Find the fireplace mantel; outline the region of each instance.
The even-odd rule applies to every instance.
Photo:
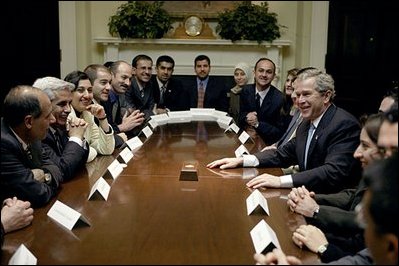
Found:
[[[287,46],[291,46],[291,41],[285,40],[280,40],[259,44],[255,41],[238,41],[233,43],[229,40],[215,39],[133,39],[123,40],[119,38],[109,37],[102,37],[100,38],[95,38],[94,42],[104,47],[104,62],[109,61],[124,60],[130,63],[134,57],[139,54],[147,54],[153,59],[154,63],[159,56],[164,54],[172,56],[176,62],[174,74],[183,75],[194,75],[194,59],[197,55],[204,54],[210,57],[211,61],[211,75],[217,75],[228,76],[233,74],[234,66],[239,62],[246,62],[252,67],[260,57],[265,57],[269,58],[275,62],[278,78],[283,62],[282,57],[282,49]],[[281,89],[281,79],[276,79],[276,85]]]

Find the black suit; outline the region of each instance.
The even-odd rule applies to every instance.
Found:
[[[54,134],[49,130],[46,137],[42,142],[44,148],[52,161],[59,167],[63,174],[63,181],[67,181],[73,178],[78,169],[84,166],[87,160],[89,153],[89,148],[86,142],[86,148],[81,147],[75,142],[69,140],[66,132],[60,129],[56,129],[60,135],[61,143],[61,147],[59,148],[56,141]]]
[[[266,145],[272,144],[279,140],[284,133],[288,125],[285,123],[284,118],[281,114],[281,109],[283,105],[283,95],[278,89],[271,85],[267,93],[257,114],[259,125],[256,129],[256,131],[262,138]],[[239,124],[241,128],[245,128],[247,126],[246,117],[249,112],[256,111],[256,99],[255,101],[256,88],[256,84],[248,84],[243,87],[240,97],[240,107]]]
[[[203,108],[214,108],[220,111],[228,112],[229,106],[229,100],[228,96],[229,90],[226,85],[222,82],[211,76],[209,76],[208,82],[205,89]],[[189,97],[188,99],[190,104],[189,104],[191,108],[197,108],[198,100],[198,88],[197,77],[188,82],[186,89]]]
[[[306,171],[304,164],[304,155],[307,136],[310,125],[310,121],[304,121],[297,127],[296,136],[284,145],[275,150],[269,150],[254,154],[259,160],[261,167],[288,167],[292,165],[299,165],[300,172],[292,174],[293,186],[296,187],[304,185],[309,189],[319,193],[330,193],[337,192],[345,188],[349,188],[353,187],[358,183],[360,174],[360,165],[358,160],[354,159],[353,154],[359,144],[360,126],[356,118],[344,110],[333,105],[331,105],[324,114],[313,135],[308,154],[307,167]]]
[[[151,85],[153,92],[154,101],[157,105],[157,108],[163,108],[163,109],[167,108],[172,111],[176,111],[189,110],[190,106],[187,100],[188,98],[187,91],[185,90],[181,81],[175,78],[171,77],[167,83],[167,87],[163,96],[163,102],[164,103],[160,104],[160,97],[161,95],[159,85],[157,80],[156,75],[153,75],[151,79]]]
[[[127,105],[127,107],[132,108],[136,110],[138,109],[145,114],[145,120],[149,119],[150,116],[154,115],[153,110],[155,104],[151,82],[147,83],[145,88],[143,88],[144,92],[144,96],[142,97],[141,98],[141,93],[136,79],[132,78],[131,86],[127,91],[125,94],[126,101]]]
[[[0,195],[1,202],[7,198],[15,196],[21,200],[30,201],[33,207],[40,207],[49,202],[52,197],[56,195],[59,184],[63,181],[63,177],[59,167],[52,162],[43,148],[40,140],[32,144],[32,160],[29,159],[21,144],[8,126],[2,119],[1,122],[1,158]],[[41,168],[46,173],[50,173],[52,177],[52,181],[49,185],[35,180],[31,170]]]

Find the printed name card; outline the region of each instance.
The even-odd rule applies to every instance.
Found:
[[[129,139],[126,143],[132,152],[133,151],[134,151],[141,147],[143,144],[143,143],[136,135],[136,137]]]
[[[28,250],[24,244],[21,244],[10,259],[8,265],[37,265],[37,258]]]
[[[158,125],[162,125],[167,124],[169,120],[169,116],[167,114],[163,113],[164,114],[160,114],[151,116],[151,119],[156,121]]]
[[[158,124],[154,119],[150,119],[148,123],[152,128],[153,129],[155,129],[158,125]]]
[[[266,198],[263,196],[261,192],[257,189],[256,189],[247,197],[246,201],[247,209],[247,215],[249,215],[254,212],[255,209],[260,208],[268,215],[269,215],[269,210]]]
[[[146,137],[147,138],[149,138],[153,133],[153,132],[149,126],[147,126],[143,128],[142,131]]]
[[[271,251],[275,248],[281,248],[276,235],[272,228],[263,220],[261,220],[250,232],[251,237],[255,248],[256,253],[261,254],[259,253],[265,254]]]
[[[217,119],[217,123],[219,124],[222,124],[228,127],[233,119],[232,117],[226,116],[222,116],[224,117],[220,117]]]
[[[107,200],[110,190],[110,186],[105,180],[103,177],[100,177],[95,183],[92,187],[90,193],[88,197],[88,199],[90,199],[94,196],[92,195],[98,194],[105,200]]]
[[[246,147],[245,146],[241,144],[235,151],[235,154],[236,158],[240,157],[244,154],[250,154]]]
[[[57,200],[50,209],[47,214],[48,216],[68,229],[71,230],[79,220],[90,226],[90,225],[86,218],[83,216],[78,212],[61,202]]]
[[[123,168],[122,166],[116,158],[108,167],[107,169],[111,175],[113,179],[116,179],[123,170]]]
[[[246,141],[250,138],[249,134],[245,131],[244,131],[240,134],[239,139],[242,144],[246,143]]]
[[[222,117],[227,116],[227,112],[216,110],[213,111],[213,116],[214,116],[216,120]]]
[[[173,111],[168,113],[169,119],[170,117],[169,123],[182,123],[191,122],[192,116],[190,111]]]
[[[230,131],[232,131],[236,133],[236,135],[239,131],[239,127],[233,122],[225,131],[225,132]]]
[[[192,121],[201,121],[216,120],[214,116],[213,117],[213,112],[216,110],[213,108],[190,108],[190,112],[192,117]]]
[[[133,152],[127,147],[125,147],[119,154],[120,158],[121,157],[125,164],[127,164],[133,157]]]

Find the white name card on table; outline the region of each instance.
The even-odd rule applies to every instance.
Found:
[[[266,198],[263,196],[261,192],[257,189],[256,189],[247,197],[246,201],[247,209],[247,215],[249,215],[254,212],[254,210],[258,207],[260,207],[268,216],[269,214],[269,210]]]
[[[153,132],[149,126],[147,126],[143,128],[142,131],[146,137],[147,138],[149,138],[153,133]]]
[[[10,259],[8,265],[37,265],[37,258],[28,250],[24,244],[21,244]]]
[[[192,116],[190,111],[171,111],[173,112],[168,112],[169,119],[170,119],[168,123],[186,123],[191,122]]]
[[[158,125],[162,125],[167,124],[169,120],[169,116],[167,114],[163,113],[164,114],[161,114],[150,116],[152,120],[155,120],[156,121]]]
[[[190,112],[192,117],[192,121],[211,121],[216,120],[213,114],[213,112],[216,110],[213,108],[190,108]]]
[[[232,131],[236,133],[236,135],[239,131],[240,130],[238,126],[233,122],[225,131],[225,132],[230,131]]]
[[[119,154],[120,158],[121,157],[125,164],[127,164],[133,157],[133,152],[127,147],[125,147]]]
[[[222,124],[226,126],[227,127],[222,127],[224,128],[228,127],[233,119],[233,118],[228,116],[224,116],[222,117],[218,117],[217,122],[218,124]]]
[[[151,127],[153,130],[158,126],[158,124],[156,120],[152,119],[151,118],[148,122],[148,123]]]
[[[223,111],[215,110],[213,112],[213,116],[214,116],[216,120],[222,117],[227,116],[228,113]]]
[[[139,137],[135,136],[137,137],[132,138],[127,141],[126,142],[126,143],[132,152],[133,151],[134,151],[141,147],[143,144],[143,143],[139,138]]]
[[[107,200],[110,190],[110,186],[105,180],[103,177],[100,177],[95,183],[92,187],[90,193],[88,197],[88,199],[91,199],[94,194],[96,193],[100,195],[105,200]]]
[[[87,225],[91,225],[90,224],[84,216],[83,216],[78,212],[61,202],[57,200],[50,209],[47,214],[48,216],[68,229],[71,230],[79,220],[87,224]]]
[[[250,154],[246,147],[245,146],[241,144],[235,151],[235,155],[237,159],[238,158],[242,156],[244,154]]]
[[[279,242],[275,233],[271,227],[263,220],[261,220],[250,232],[251,237],[255,248],[256,253],[260,254],[260,253],[264,254],[271,251],[275,248],[277,248],[281,249]]]
[[[242,144],[246,143],[246,141],[250,138],[249,134],[245,131],[244,131],[240,134],[239,139]]]
[[[108,167],[107,169],[111,175],[114,180],[116,179],[123,170],[123,166],[121,165],[117,159],[115,159]]]

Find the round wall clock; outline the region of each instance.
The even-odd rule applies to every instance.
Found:
[[[184,22],[184,26],[186,34],[190,36],[196,36],[200,35],[203,29],[204,23],[203,19],[200,17],[196,15],[191,15],[187,17]]]

